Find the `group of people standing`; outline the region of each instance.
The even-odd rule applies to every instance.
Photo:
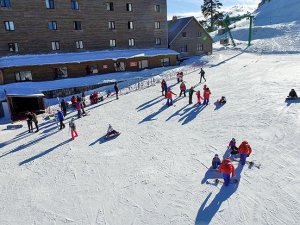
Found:
[[[33,112],[28,112],[26,113],[27,121],[27,122],[29,133],[32,133],[33,131],[33,122],[35,125],[36,131],[34,132],[38,132],[39,130],[38,122],[37,117],[37,115]]]

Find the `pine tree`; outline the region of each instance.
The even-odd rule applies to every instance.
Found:
[[[202,12],[205,18],[210,18],[210,29],[213,30],[213,27],[214,21],[218,19],[218,17],[222,14],[217,10],[220,9],[222,5],[223,7],[222,3],[219,2],[219,0],[204,0],[204,2],[202,6],[201,5]]]

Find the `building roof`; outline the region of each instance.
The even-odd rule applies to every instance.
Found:
[[[29,55],[8,56],[0,58],[0,67],[4,68],[21,66],[36,65],[62,64],[67,63],[77,63],[91,61],[110,59],[116,60],[122,58],[148,57],[162,55],[175,55],[179,54],[175,51],[170,49],[127,49],[125,50],[111,50],[88,52],[66,53],[49,54]]]
[[[188,26],[189,23],[194,20],[198,23],[200,27],[202,27],[200,23],[196,20],[196,18],[192,16],[193,17],[177,18],[176,20],[172,20],[168,21],[168,41],[169,45],[173,42],[185,27]],[[203,29],[206,33],[208,37],[212,40],[212,39],[209,33],[203,28]]]

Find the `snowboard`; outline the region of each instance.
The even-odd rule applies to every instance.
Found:
[[[286,101],[300,100],[300,97],[288,97],[290,96],[286,97]]]

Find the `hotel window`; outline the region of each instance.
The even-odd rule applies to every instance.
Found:
[[[132,38],[130,38],[129,41],[129,46],[132,46],[130,47],[135,46],[135,40]]]
[[[113,2],[108,2],[107,1],[106,6],[107,11],[114,11],[114,7]]]
[[[81,30],[81,21],[75,21],[73,22],[74,28],[74,30]]]
[[[187,45],[185,45],[182,47],[181,48],[180,52],[187,52]]]
[[[160,22],[155,22],[155,29],[160,29]]]
[[[127,3],[126,6],[127,11],[132,12],[132,3]]]
[[[15,29],[14,22],[12,21],[4,21],[5,29],[7,31],[14,31]]]
[[[134,29],[133,23],[134,22],[130,21],[128,23],[128,29]]]
[[[59,41],[54,41],[52,42],[51,43],[53,52],[54,51],[59,50],[60,49],[60,45]]]
[[[197,51],[203,51],[203,44],[197,44]]]
[[[71,0],[71,9],[75,10],[79,10],[79,4],[77,0]]]
[[[199,30],[197,33],[197,37],[201,37],[202,35],[202,34]]]
[[[108,23],[108,27],[110,30],[114,30],[115,28],[115,22],[113,21],[109,21]]]
[[[3,7],[10,8],[11,6],[10,0],[0,0],[0,6]]]
[[[76,48],[79,49],[83,49],[83,41],[76,41]]]
[[[160,5],[155,5],[155,12],[160,12]]]
[[[157,45],[161,45],[161,39],[160,38],[156,38],[155,41],[156,46]]]
[[[54,0],[48,0],[44,1],[46,2],[46,8],[49,9],[54,9],[55,5],[54,7]]]
[[[186,37],[187,33],[186,35],[186,32],[182,32],[182,37]]]
[[[57,30],[57,22],[55,21],[50,21],[49,20],[48,25],[49,30]]]
[[[116,47],[116,40],[115,39],[111,39],[110,42],[110,47]]]
[[[18,43],[8,43],[9,51],[10,52],[18,52],[19,51],[18,47]]]
[[[32,80],[32,76],[31,71],[19,71],[21,72],[16,72],[15,75],[16,81],[30,81]]]

